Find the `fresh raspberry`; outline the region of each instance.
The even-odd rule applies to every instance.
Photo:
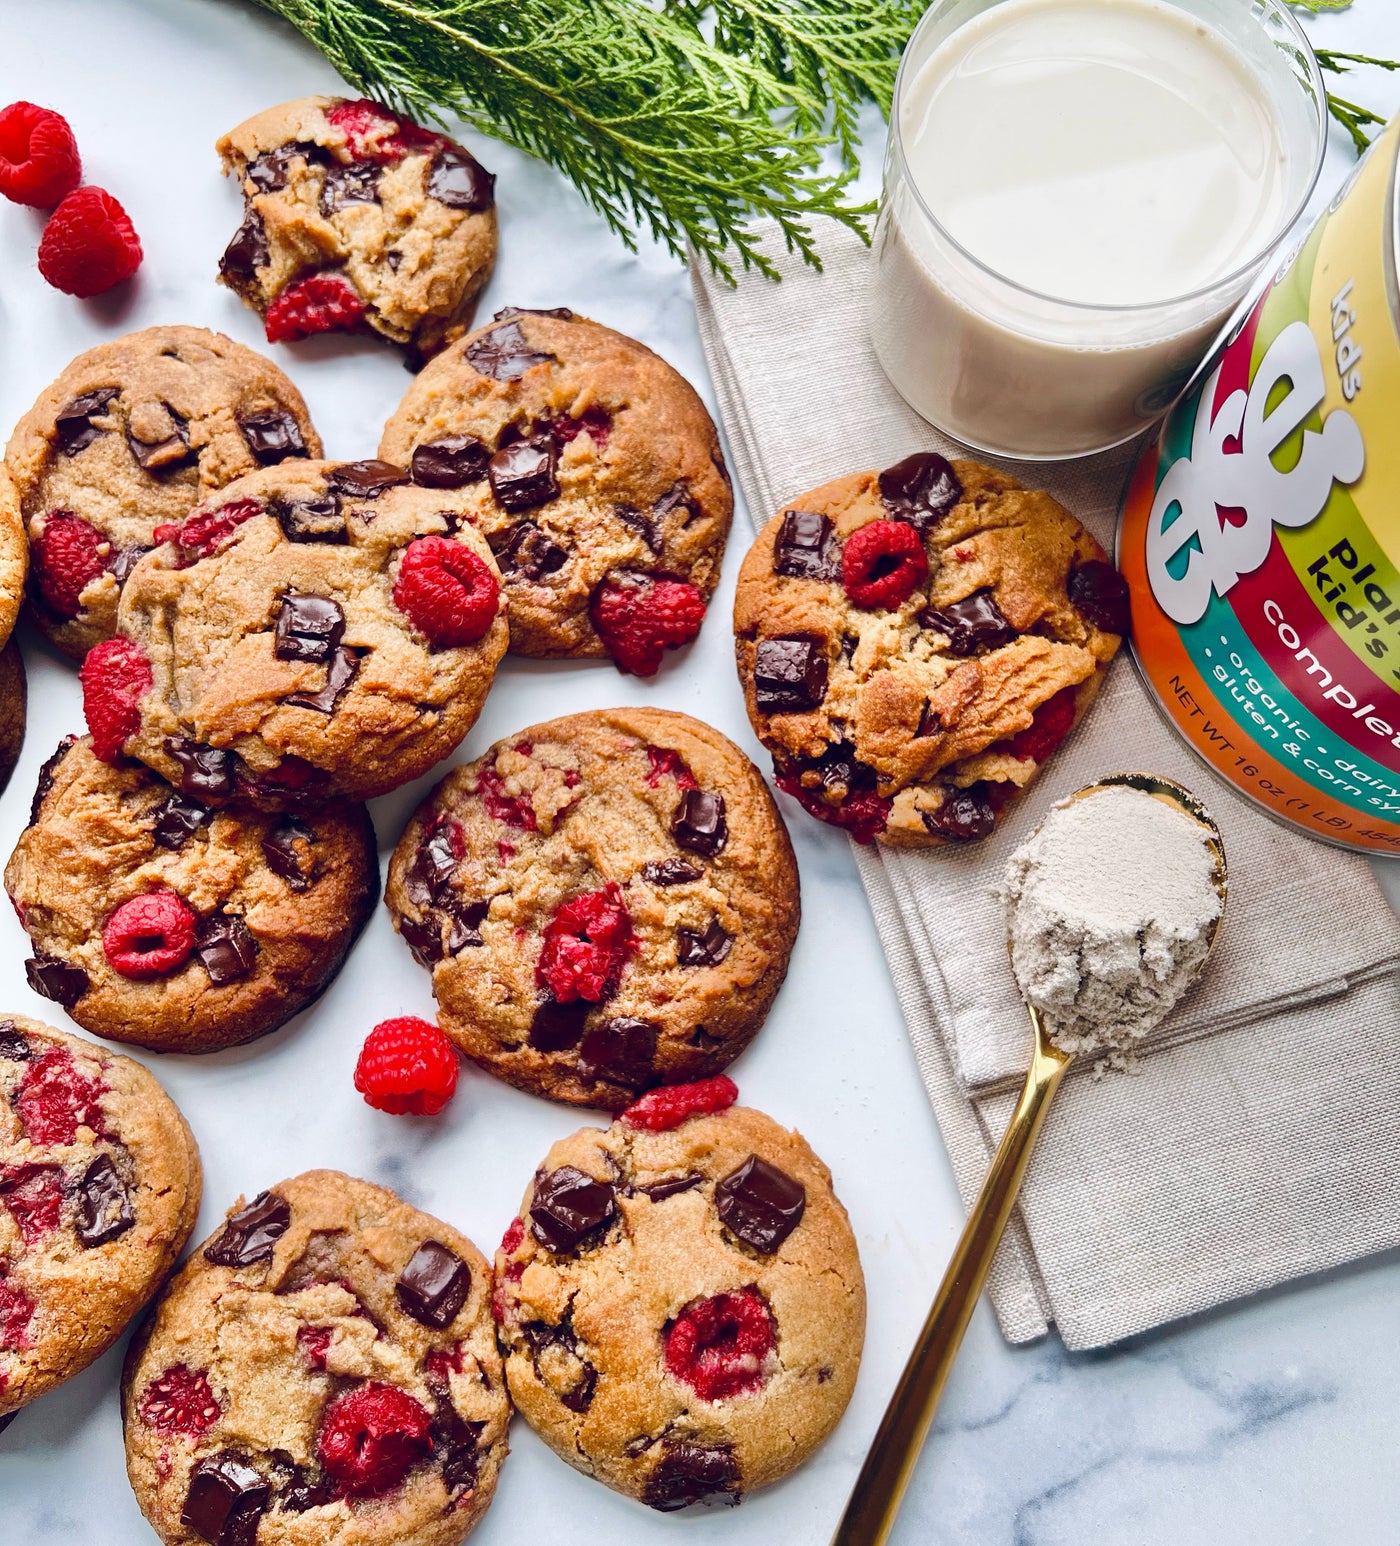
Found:
[[[204,1370],[192,1370],[181,1362],[167,1369],[148,1385],[139,1405],[140,1416],[149,1427],[169,1435],[181,1434],[196,1439],[220,1417],[221,1409]]]
[[[664,650],[689,644],[698,633],[705,616],[705,601],[693,584],[672,579],[633,575],[620,579],[606,579],[595,591],[589,606],[592,624],[620,671],[645,677],[654,675],[660,666]]]
[[[497,578],[485,561],[464,544],[438,536],[425,536],[410,543],[403,554],[392,593],[394,602],[435,648],[461,648],[479,641],[490,631],[499,610],[500,590]]]
[[[848,597],[854,605],[866,610],[898,610],[927,579],[928,561],[921,537],[912,526],[902,521],[876,520],[859,529],[846,539],[842,553],[842,583]]]
[[[699,784],[679,754],[672,749],[648,745],[646,749],[650,767],[646,782],[649,788],[657,788],[664,777],[672,777],[678,789],[683,791],[698,789]]]
[[[536,968],[537,985],[548,989],[559,1004],[579,1000],[599,1003],[612,992],[629,956],[640,947],[618,884],[610,882],[601,889],[576,896],[561,905],[545,929],[543,946]]]
[[[67,1049],[54,1049],[28,1065],[16,1105],[24,1133],[34,1144],[47,1146],[73,1144],[79,1127],[89,1127],[98,1137],[107,1136],[100,1099],[105,1088],[99,1080],[80,1073]]]
[[[430,1446],[431,1419],[425,1407],[405,1392],[383,1382],[366,1382],[331,1402],[324,1412],[317,1438],[317,1452],[326,1471],[344,1494],[352,1496],[378,1495],[396,1486]]]
[[[804,787],[796,770],[781,771],[775,768],[775,781],[780,789],[797,799],[806,811],[824,822],[848,831],[854,840],[865,845],[873,843],[886,826],[893,801],[869,789],[856,789],[841,804],[833,804],[824,799],[819,790]]]
[[[365,313],[365,303],[350,281],[338,272],[326,271],[313,274],[287,287],[270,303],[265,314],[265,335],[268,342],[296,340],[309,335],[333,330],[355,328]]]
[[[512,1220],[503,1237],[499,1247],[499,1254],[506,1256],[512,1256],[524,1240],[525,1226],[523,1218],[517,1217]]]
[[[407,119],[401,118],[379,104],[364,98],[337,104],[326,115],[330,124],[346,136],[348,148],[355,159],[369,158],[386,163],[396,162],[411,151],[443,143],[443,137],[425,129]]]
[[[196,913],[177,893],[168,889],[158,889],[130,899],[116,908],[104,924],[102,939],[104,952],[111,967],[124,977],[140,981],[167,975],[184,965],[194,948],[198,921]]]
[[[47,516],[42,534],[33,544],[32,551],[35,573],[41,597],[50,611],[60,618],[75,618],[81,609],[81,594],[88,584],[103,572],[107,554],[102,550],[109,547],[108,540],[90,523],[68,510],[54,510]]]
[[[330,1327],[301,1326],[297,1333],[297,1343],[310,1368],[318,1373],[327,1368],[327,1357],[333,1334]]]
[[[52,208],[77,186],[81,179],[81,162],[75,138],[67,121],[56,112],[19,100],[0,111],[0,194],[13,201],[38,208]]]
[[[388,1019],[372,1029],[360,1053],[354,1075],[354,1085],[371,1107],[393,1114],[438,1115],[455,1093],[458,1077],[458,1058],[451,1042],[439,1028],[420,1018],[408,1016]]]
[[[659,1087],[643,1095],[620,1114],[620,1120],[632,1127],[656,1131],[666,1131],[679,1126],[693,1117],[717,1113],[733,1105],[738,1096],[737,1086],[729,1077],[722,1075],[711,1078],[680,1085]]]
[[[478,791],[488,815],[516,829],[533,832],[537,830],[537,820],[533,807],[527,798],[512,796],[506,792],[503,779],[493,766],[482,771],[478,778]]]
[[[98,643],[89,651],[79,672],[85,718],[92,737],[94,754],[105,762],[116,763],[126,743],[141,727],[140,700],[153,687],[153,676],[149,661],[138,644],[122,636]]]
[[[763,1382],[763,1364],[776,1345],[773,1322],[766,1304],[755,1289],[747,1288],[735,1293],[722,1294],[690,1305],[676,1318],[665,1337],[665,1360],[668,1373],[692,1388],[703,1400],[718,1401],[757,1389]]]
[[[24,1290],[8,1280],[8,1265],[0,1260],[0,1350],[23,1351],[32,1345],[27,1330],[35,1309],[34,1302]]]
[[[181,550],[181,557],[187,564],[211,556],[223,546],[232,532],[244,523],[263,512],[263,505],[255,499],[233,500],[210,511],[195,511],[178,523],[164,523],[153,528],[153,540],[157,543],[172,543]]]
[[[56,1166],[22,1166],[0,1183],[0,1198],[13,1217],[26,1246],[35,1244],[58,1226],[61,1216],[63,1197],[63,1172]]]
[[[140,241],[124,208],[112,195],[97,186],[84,186],[66,195],[46,223],[38,248],[38,267],[45,280],[58,290],[84,299],[101,294],[133,276],[143,257]]]
[[[1031,725],[1008,740],[1006,748],[1012,756],[1024,761],[1044,762],[1059,746],[1073,726],[1076,712],[1077,687],[1069,687],[1060,691],[1040,706],[1035,712]]]

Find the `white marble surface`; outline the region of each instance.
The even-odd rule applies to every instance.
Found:
[[[894,1538],[902,1546],[1163,1546],[1169,1542],[1395,1542],[1400,1501],[1392,1411],[1400,1374],[1400,1260],[1381,1259],[1098,1355],[1068,1357],[1055,1342],[1012,1352],[980,1311]],[[486,1545],[531,1538],[605,1539],[622,1546],[686,1537],[734,1546],[820,1546],[827,1538],[960,1224],[960,1211],[844,839],[800,818],[792,822],[804,884],[805,918],[791,976],[765,1032],[734,1069],[746,1099],[803,1130],[829,1163],[858,1231],[870,1289],[870,1337],[857,1397],[832,1442],[805,1470],[738,1509],[680,1518],[655,1516],[570,1472],[518,1422],[498,1498],[475,1539]],[[147,245],[141,279],[118,298],[82,304],[47,290],[32,267],[38,216],[0,207],[0,429],[7,429],[73,352],[128,329],[167,320],[207,324],[259,346],[257,320],[211,281],[216,257],[237,219],[237,195],[219,180],[211,142],[254,109],[336,83],[316,53],[243,0],[7,0],[0,8],[0,95],[55,104],[73,121],[90,176],[124,199]],[[393,1186],[491,1248],[544,1149],[579,1119],[468,1071],[451,1110],[437,1123],[396,1120],[363,1107],[349,1082],[359,1040],[381,1016],[430,1010],[429,989],[381,914],[322,1003],[272,1038],[223,1056],[147,1058],[189,1115],[207,1166],[202,1235],[234,1196],[311,1165],[334,1165]],[[684,272],[655,249],[631,257],[554,174],[498,146],[479,145],[481,158],[501,176],[502,260],[482,306],[568,304],[648,341],[707,391]],[[117,1405],[120,1348],[20,1417],[0,1441],[0,1542],[145,1546],[154,1540],[125,1485]],[[713,619],[696,647],[647,686],[600,665],[551,667],[510,660],[462,756],[537,718],[588,705],[650,701],[695,712],[754,750],[733,678],[725,614],[746,531],[740,519]],[[408,378],[379,344],[317,340],[276,351],[304,391],[332,456],[369,455]],[[20,830],[39,761],[82,720],[73,672],[26,635],[33,719],[23,762],[0,806],[0,857]],[[1383,0],[1359,0],[1358,11],[1315,24],[1321,41],[1400,56],[1400,19]],[[24,935],[6,908],[0,916],[0,1005],[48,1019],[62,1016],[24,986]],[[375,805],[385,852],[427,781]],[[1377,77],[1356,88],[1370,100],[1400,104],[1400,83]]]

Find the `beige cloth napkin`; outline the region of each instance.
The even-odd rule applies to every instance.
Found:
[[[1069,1348],[1090,1348],[1400,1243],[1400,924],[1365,861],[1294,834],[1259,813],[1194,758],[1161,718],[1124,650],[1090,714],[985,844],[927,854],[855,849],[928,1093],[966,1202],[974,1196],[1011,1111],[1029,1048],[1029,1030],[1010,970],[996,888],[1009,854],[1056,800],[1102,773],[1139,768],[1179,778],[1209,802],[1221,826],[1230,863],[1231,891],[1222,937],[1206,978],[1143,1050],[1137,1074],[1095,1078],[1072,1068],[1042,1139],[989,1289],[1004,1335],[1019,1343],[1056,1327]],[[737,475],[756,527],[807,489],[849,471],[887,466],[919,447],[967,454],[916,417],[887,382],[867,342],[864,312],[870,255],[850,233],[834,228],[822,236],[823,274],[788,260],[781,285],[748,275],[732,290],[692,265],[698,319]],[[1111,548],[1118,497],[1132,451],[1010,472],[1050,490]]]

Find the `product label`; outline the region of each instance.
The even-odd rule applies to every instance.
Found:
[[[1126,497],[1119,533],[1119,562],[1132,591],[1134,648],[1144,675],[1182,734],[1224,776],[1267,809],[1310,832],[1363,850],[1400,854],[1400,433],[1400,345],[1395,302],[1395,172],[1399,120],[1379,139],[1351,183],[1215,355],[1140,458]]]

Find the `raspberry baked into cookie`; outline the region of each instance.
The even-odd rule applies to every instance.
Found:
[[[544,313],[511,308],[444,353],[419,375],[385,429],[379,455],[410,467],[415,481],[428,487],[461,490],[472,502],[472,517],[495,551],[510,597],[511,647],[530,656],[611,657],[623,672],[654,675],[665,650],[685,645],[697,635],[718,576],[732,513],[732,497],[715,427],[697,394],[672,367],[638,342],[562,308]]]
[[[494,262],[497,238],[493,177],[459,144],[366,100],[310,96],[265,110],[224,135],[216,146],[226,173],[237,179],[245,199],[243,220],[220,260],[220,279],[263,316],[268,341],[292,339],[333,329],[369,329],[425,358],[462,333]]]
[[[177,1108],[150,1074],[136,1062],[18,1016],[0,1016],[0,1421],[83,1369],[110,1347],[164,1279],[193,1230],[201,1196],[201,1170],[195,1142]]]
[[[735,1087],[723,1078],[653,1092],[605,1130],[583,1129],[550,1149],[496,1255],[495,1308],[511,1397],[536,1433],[571,1466],[656,1509],[669,1512],[709,1498],[730,1502],[785,1475],[809,1456],[836,1426],[854,1389],[864,1336],[865,1291],[856,1242],[827,1170],[803,1139],[757,1111],[730,1106]]]
[[[165,1291],[131,1347],[122,1384],[127,1470],[141,1509],[166,1546],[306,1546],[330,1541],[372,1546],[456,1546],[471,1532],[491,1500],[506,1449],[510,1408],[492,1326],[490,1266],[467,1238],[381,1188],[332,1171],[312,1171],[239,1203]]]
[[[431,972],[443,1030],[476,1062],[513,1084],[554,1099],[616,1110],[645,1088],[716,1074],[742,1052],[762,1024],[786,972],[800,917],[798,876],[788,836],[766,786],[748,759],[720,733],[683,714],[659,710],[621,709],[575,714],[528,728],[448,775],[410,821],[391,862],[385,896],[397,930]]]
[[[43,768],[31,819],[5,869],[5,887],[36,952],[26,966],[32,988],[62,1004],[79,1024],[100,1036],[161,1051],[202,1052],[233,1045],[273,1030],[311,1002],[333,978],[373,908],[378,890],[377,852],[371,821],[363,805],[343,804],[326,811],[277,816],[238,807],[215,810],[169,787],[137,762],[110,766],[95,756],[90,738],[65,742]]]
[[[375,796],[414,779],[455,748],[477,718],[507,641],[505,602],[494,560],[459,494],[413,486],[401,469],[383,462],[292,462],[237,481],[174,527],[157,529],[161,546],[139,561],[125,587],[119,617],[121,636],[91,652],[83,670],[84,705],[96,755],[108,762],[125,753],[141,759],[188,797],[210,806],[235,798],[270,811]]]
[[[222,335],[190,326],[159,326],[130,334],[80,354],[42,394],[17,427],[6,451],[31,545],[30,595],[35,622],[57,647],[80,661],[92,645],[115,634],[120,591],[136,560],[156,543],[155,528],[182,520],[194,506],[236,478],[290,458],[319,457],[322,447],[297,388],[271,362]],[[0,557],[0,612],[5,592],[4,561]]]
[[[765,526],[741,568],[734,613],[738,668],[752,725],[773,756],[777,783],[815,816],[847,829],[858,841],[919,848],[982,839],[1089,707],[1129,625],[1128,589],[1093,536],[1055,500],[987,467],[922,452],[885,471],[856,473],[802,495]]]

